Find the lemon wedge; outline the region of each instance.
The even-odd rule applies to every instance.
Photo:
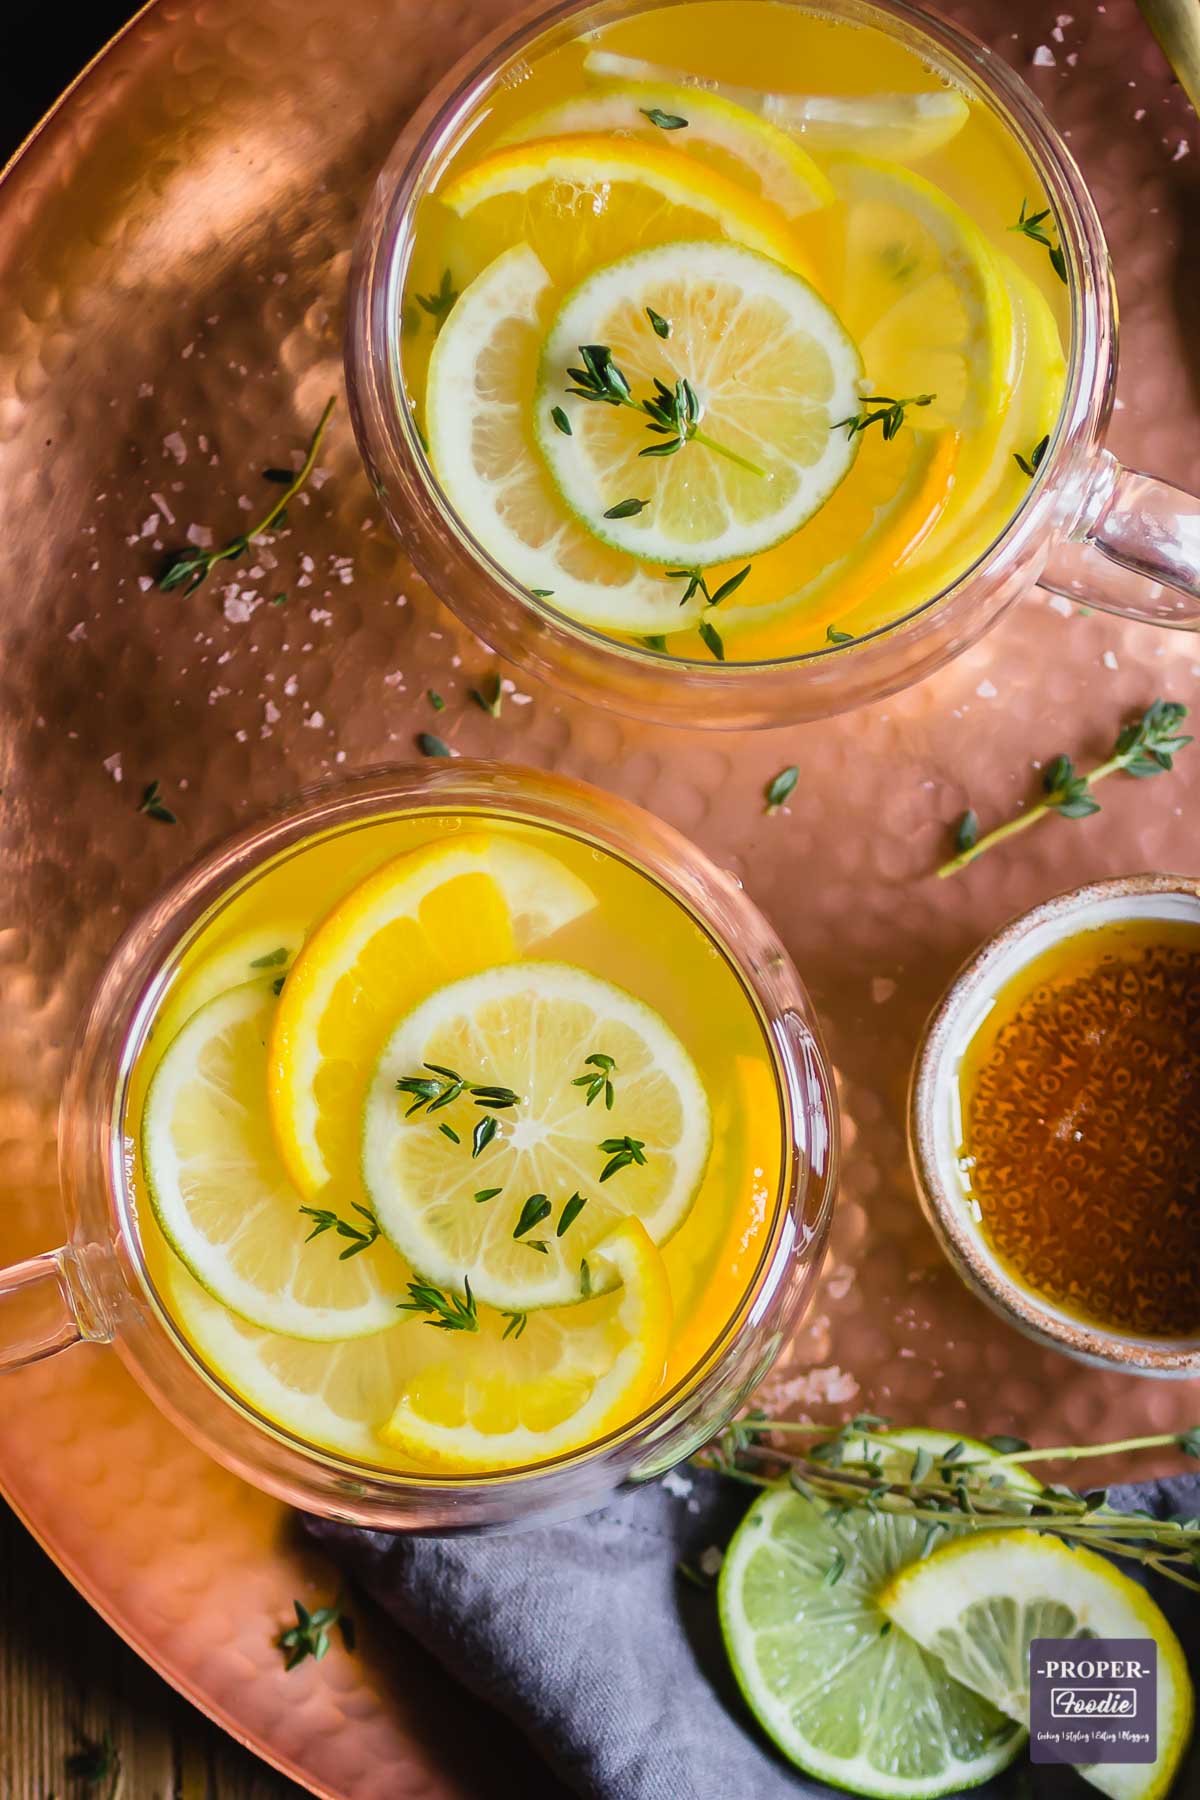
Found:
[[[408,1015],[387,1041],[366,1097],[362,1176],[380,1226],[413,1267],[439,1286],[462,1290],[466,1278],[478,1300],[509,1311],[575,1303],[597,1277],[581,1278],[581,1265],[612,1226],[627,1214],[637,1217],[657,1244],[669,1238],[687,1214],[708,1161],[711,1133],[708,1100],[692,1060],[664,1020],[632,995],[578,968],[551,962],[520,962],[492,968],[441,988]],[[512,1091],[518,1103],[494,1110],[465,1091],[432,1113],[396,1084],[424,1078],[427,1071],[453,1071],[474,1085]],[[612,1109],[588,1102],[586,1081],[596,1056],[611,1061]]]
[[[947,88],[917,93],[883,93],[860,95],[812,95],[763,91],[687,75],[659,64],[597,49],[588,53],[584,67],[589,76],[647,83],[664,82],[680,86],[685,93],[708,92],[762,115],[764,119],[802,138],[808,147],[820,151],[850,151],[901,162],[915,161],[945,147],[962,129],[969,117],[969,104],[962,94]]]
[[[243,985],[205,1004],[184,1026],[164,1054],[148,1090],[142,1121],[142,1154],[150,1200],[164,1238],[196,1280],[227,1308],[264,1329],[310,1340],[341,1339],[377,1331],[395,1322],[395,1304],[403,1293],[407,1272],[387,1244],[376,1242],[368,1252],[340,1261],[332,1234],[306,1243],[312,1222],[299,1211],[304,1202],[281,1162],[266,1114],[267,1040],[278,1005],[269,980]]]
[[[433,989],[460,976],[516,958],[593,906],[595,897],[585,883],[544,852],[514,839],[475,833],[448,837],[396,858],[355,887],[311,933],[287,978],[270,1034],[268,1102],[279,1151],[295,1185],[312,1198],[333,1181],[346,1199],[355,1198],[363,1096],[382,1046],[398,1020]]]
[[[753,251],[730,244],[679,241],[639,253],[595,272],[569,296],[550,328],[543,357],[534,423],[538,444],[569,509],[602,540],[639,558],[666,566],[710,564],[754,555],[793,533],[822,506],[850,468],[858,444],[836,424],[859,409],[859,352],[833,312],[804,279]],[[595,404],[571,394],[582,346],[607,345],[635,398],[654,395],[656,380],[672,393],[685,381],[698,401],[700,430],[674,454],[663,454],[677,439],[648,433],[645,413],[627,407]],[[630,496],[644,504],[629,517],[621,509]],[[652,327],[651,314],[667,322],[667,337]],[[559,411],[568,418],[569,435],[557,421]]]
[[[814,160],[791,137],[754,112],[713,93],[660,81],[616,81],[525,118],[518,129],[505,135],[504,143],[583,133],[622,132],[657,145],[661,128],[648,117],[652,112],[685,124],[672,128],[672,146],[700,160],[747,187],[791,217],[826,206],[834,199],[832,187]]]
[[[427,1337],[440,1339],[441,1358],[406,1378],[398,1404],[378,1435],[387,1446],[418,1462],[455,1472],[491,1471],[532,1464],[598,1443],[642,1412],[661,1388],[671,1328],[671,1297],[661,1258],[641,1222],[629,1217],[593,1245],[589,1264],[601,1285],[620,1283],[615,1292],[562,1312],[511,1315],[502,1322],[478,1313],[478,1331],[426,1332]],[[415,1319],[406,1330],[423,1330]]]

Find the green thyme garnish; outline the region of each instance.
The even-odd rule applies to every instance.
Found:
[[[219,548],[211,550],[190,549],[175,553],[168,562],[158,580],[158,588],[164,592],[179,589],[190,595],[206,580],[216,565],[223,561],[238,559],[247,551],[251,543],[271,530],[280,521],[289,503],[311,474],[329,418],[336,403],[336,397],[331,397],[326,404],[308,446],[301,468],[294,476],[288,475],[288,486],[265,516],[246,532],[235,537]]]
[[[396,1081],[397,1091],[413,1097],[405,1116],[411,1116],[426,1106],[431,1114],[451,1104],[465,1093],[474,1099],[476,1105],[487,1109],[502,1110],[519,1104],[520,1096],[511,1088],[472,1082],[454,1070],[441,1065],[423,1063],[427,1074],[401,1078]]]
[[[438,1128],[439,1132],[445,1136],[451,1141],[457,1145],[461,1143],[461,1138],[458,1132],[447,1123],[444,1122],[439,1124]]]
[[[791,765],[783,769],[770,780],[765,788],[766,812],[771,815],[782,806],[796,787],[799,773],[798,766]]]
[[[654,331],[659,338],[665,340],[669,339],[672,330],[671,323],[651,307],[647,306],[645,310],[648,319]]]
[[[575,1191],[563,1207],[556,1228],[556,1236],[561,1238],[569,1228],[587,1204],[587,1199]]]
[[[107,1728],[100,1739],[81,1736],[75,1749],[64,1758],[64,1767],[69,1780],[82,1783],[89,1793],[108,1783],[107,1800],[116,1800],[121,1781],[121,1757]]]
[[[835,430],[845,427],[849,438],[864,432],[877,422],[881,425],[884,441],[891,441],[898,433],[904,423],[907,407],[927,407],[936,397],[936,393],[926,393],[899,399],[880,395],[870,395],[863,398],[863,411],[834,423],[830,429]]]
[[[161,800],[160,782],[156,778],[145,786],[138,804],[137,811],[160,823],[172,826],[178,822],[176,814]]]
[[[714,658],[722,663],[725,659],[725,652],[722,638],[716,628],[706,619],[700,619],[697,628],[699,636]]]
[[[435,321],[435,331],[444,323],[459,296],[452,283],[450,270],[448,268],[443,271],[439,287],[435,292],[427,295],[415,294],[415,298],[419,307]]]
[[[1013,459],[1021,470],[1027,477],[1032,478],[1036,473],[1044,457],[1049,444],[1049,434],[1043,436],[1031,451],[1028,458],[1018,452],[1013,453]]]
[[[352,1222],[339,1217],[334,1211],[302,1205],[299,1212],[314,1221],[313,1228],[304,1242],[310,1242],[331,1229],[340,1237],[350,1240],[347,1247],[339,1253],[339,1261],[347,1260],[370,1248],[380,1235],[380,1229],[376,1216],[370,1208],[353,1201],[350,1206],[368,1223],[365,1231]]]
[[[1023,235],[1044,247],[1048,252],[1051,265],[1061,281],[1066,284],[1068,280],[1066,261],[1061,245],[1055,242],[1048,233],[1045,222],[1052,217],[1050,207],[1037,212],[1028,212],[1028,201],[1022,198],[1019,220],[1009,230]]]
[[[277,1641],[279,1648],[285,1652],[285,1671],[291,1670],[308,1658],[318,1661],[322,1660],[330,1648],[329,1632],[334,1626],[338,1627],[345,1649],[354,1650],[355,1634],[353,1621],[343,1611],[343,1598],[339,1595],[332,1605],[315,1608],[311,1612],[298,1600],[293,1601],[297,1623],[281,1633]]]
[[[427,692],[427,696],[435,712],[439,712],[445,709],[446,702],[440,693],[431,688]]]
[[[549,590],[536,588],[532,588],[528,590],[532,597],[543,598],[553,597],[553,590]]]
[[[435,1328],[447,1330],[479,1331],[476,1305],[468,1278],[464,1276],[464,1298],[452,1293],[448,1295],[431,1284],[418,1280],[408,1283],[409,1301],[397,1303],[397,1309],[433,1315],[423,1321]]]
[[[556,405],[551,410],[550,416],[556,428],[565,435],[569,436],[573,435],[569,419],[564,409]]]
[[[494,1114],[488,1113],[476,1123],[472,1135],[472,1159],[477,1158],[496,1135],[498,1127]]]
[[[489,678],[484,687],[470,689],[470,697],[480,709],[494,718],[500,717],[503,703],[503,689],[501,676],[497,673]]]
[[[502,1187],[493,1187],[476,1191],[473,1196],[474,1201],[481,1204],[491,1200],[499,1195],[502,1191]]]
[[[286,963],[289,956],[289,952],[286,946],[281,946],[272,951],[252,960],[249,965],[253,969],[265,969],[279,966]]]
[[[668,113],[657,107],[639,108],[640,112],[655,126],[666,131],[673,131],[688,127],[688,120],[680,115]]]
[[[1144,780],[1172,771],[1175,756],[1194,741],[1177,730],[1189,712],[1184,704],[1158,699],[1136,720],[1122,727],[1109,757],[1086,774],[1078,773],[1071,757],[1061,754],[1053,758],[1044,771],[1041,797],[1023,813],[980,836],[977,816],[970,808],[955,824],[956,854],[938,869],[939,877],[953,874],[999,842],[1028,828],[1052,811],[1067,819],[1081,819],[1101,810],[1091,791],[1099,781],[1119,772]]]
[[[603,1140],[597,1148],[609,1159],[599,1178],[602,1183],[608,1180],[613,1174],[633,1164],[644,1166],[646,1162],[644,1151],[644,1141],[626,1135]]]
[[[530,1194],[524,1203],[517,1223],[512,1234],[513,1238],[518,1240],[525,1237],[527,1233],[550,1216],[552,1209],[551,1203],[544,1193]]]
[[[275,978],[272,984],[273,993],[277,997],[281,994],[286,980],[286,975],[282,974]]]
[[[502,1334],[503,1340],[511,1337],[519,1339],[523,1333],[528,1322],[528,1315],[520,1310],[512,1312],[506,1312],[502,1315],[506,1322],[505,1328]]]
[[[624,500],[605,510],[603,514],[604,518],[610,520],[620,520],[637,515],[649,506],[649,500],[632,497]]]
[[[832,645],[841,645],[855,642],[853,635],[839,630],[832,625],[826,628],[826,641]]]
[[[432,758],[448,758],[452,756],[452,751],[442,738],[434,734],[422,731],[416,735],[416,745],[422,755]]]
[[[739,589],[751,572],[752,565],[748,564],[719,585],[715,592],[709,591],[704,571],[697,566],[668,569],[665,573],[665,579],[684,579],[688,583],[678,604],[686,605],[698,591],[709,607],[715,607]]]
[[[580,1294],[583,1299],[589,1299],[593,1293],[589,1264],[585,1258],[580,1264]]]
[[[666,637],[661,634],[651,634],[639,638],[642,645],[647,648],[661,653],[667,649]]]
[[[581,345],[578,350],[584,366],[567,370],[572,384],[566,392],[584,400],[628,408],[643,413],[649,422],[646,429],[668,441],[642,450],[641,456],[663,456],[678,453],[688,442],[697,442],[759,477],[764,477],[766,472],[734,451],[710,438],[700,427],[704,409],[691,382],[685,377],[678,377],[672,387],[655,377],[652,397],[635,400],[628,379],[612,359],[611,348],[601,345]],[[609,512],[604,517],[627,516]]]
[[[571,1081],[573,1086],[587,1088],[586,1103],[588,1107],[603,1094],[607,1111],[612,1110],[615,1094],[611,1077],[617,1066],[613,1058],[605,1053],[597,1052],[585,1057],[585,1072]]]

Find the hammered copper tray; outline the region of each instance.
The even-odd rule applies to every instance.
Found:
[[[833,724],[744,738],[637,728],[504,672],[516,685],[495,722],[467,701],[467,688],[495,665],[412,574],[376,514],[342,410],[277,568],[235,591],[160,595],[150,578],[193,524],[224,538],[243,526],[264,465],[287,460],[340,382],[340,312],[355,222],[373,172],[417,98],[504,10],[504,1],[163,0],[143,13],[69,93],[0,186],[0,542],[3,546],[0,779],[6,893],[0,925],[0,1250],[7,1261],[61,1241],[53,1139],[63,1057],[88,989],[125,919],[201,846],[302,784],[374,761],[412,756],[432,683],[450,702],[435,726],[458,749],[554,767],[615,788],[679,826],[742,878],[785,937],[823,1015],[840,1077],[848,1156],[827,1275],[804,1331],[769,1386],[769,1403],[836,1416],[851,1405],[960,1429],[1017,1431],[1050,1442],[1194,1424],[1195,1391],[1086,1370],[1031,1346],[974,1302],[943,1263],[915,1202],[903,1141],[904,1091],[919,1025],[960,959],[1004,917],[1068,884],[1138,868],[1200,869],[1191,812],[1200,789],[1200,750],[1160,784],[1108,783],[1100,820],[1050,823],[948,883],[930,877],[967,799],[987,822],[1030,791],[1030,756],[1103,753],[1120,718],[1160,694],[1189,701],[1200,673],[1200,640],[1086,615],[1034,592],[985,643],[914,692]],[[0,1471],[7,1496],[78,1587],[164,1675],[259,1753],[320,1793],[353,1799],[529,1793],[533,1766],[497,1720],[454,1721],[452,1687],[414,1651],[367,1627],[359,1649],[285,1676],[272,1640],[295,1595],[328,1597],[337,1577],[298,1542],[284,1511],[212,1465],[156,1414],[107,1350],[91,1347],[8,1378],[0,1420]],[[1032,77],[1090,178],[1115,251],[1125,335],[1114,448],[1131,462],[1200,487],[1200,130],[1129,0],[1056,15],[1050,5],[973,0],[954,10]],[[793,760],[803,773],[786,813],[764,817],[763,782]],[[153,777],[180,820],[172,830],[137,813],[137,797]]]

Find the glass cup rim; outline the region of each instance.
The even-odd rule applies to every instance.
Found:
[[[1154,909],[1156,900],[1180,899],[1200,919],[1200,878],[1161,872],[1147,872],[1086,883],[1060,893],[1015,916],[990,935],[961,965],[928,1019],[915,1054],[908,1106],[909,1152],[919,1199],[945,1256],[965,1283],[1000,1316],[1027,1336],[1093,1366],[1149,1376],[1192,1379],[1200,1370],[1200,1332],[1172,1340],[1146,1337],[1072,1317],[1002,1266],[987,1248],[980,1231],[967,1221],[961,1195],[953,1192],[941,1171],[948,1116],[944,1090],[955,1074],[952,1057],[960,1034],[967,1039],[978,1026],[977,1011],[1014,971],[1040,952],[1041,945],[1029,943],[1045,935],[1048,944],[1088,930],[1087,916],[1103,908],[1127,908],[1124,917],[1166,917]]]
[[[789,1221],[816,1177],[805,1146],[804,1121],[822,1107],[836,1126],[805,989],[789,957],[754,902],[683,835],[636,804],[556,773],[483,759],[456,758],[445,766],[384,766],[317,785],[212,847],[169,885],[129,927],[107,966],[116,970],[153,919],[156,951],[125,1000],[119,1044],[105,1072],[107,1161],[105,1172],[110,1205],[125,1260],[121,1280],[136,1287],[187,1368],[242,1418],[293,1453],[347,1479],[385,1486],[397,1495],[497,1495],[585,1467],[668,1426],[680,1407],[703,1390],[782,1278]],[[179,960],[206,920],[269,863],[300,851],[319,832],[362,829],[388,812],[512,814],[592,843],[653,883],[693,919],[721,954],[755,1014],[776,1089],[781,1135],[780,1170],[772,1200],[769,1232],[733,1307],[695,1365],[632,1420],[581,1448],[514,1469],[441,1476],[431,1470],[412,1477],[308,1442],[271,1419],[235,1390],[192,1348],[148,1268],[125,1173],[122,1130],[129,1075]],[[779,991],[774,997],[719,919],[720,901],[781,953],[770,974]],[[777,1024],[794,1007],[813,1038],[818,1063],[809,1069]],[[116,1330],[116,1350],[160,1405],[164,1397]],[[826,1180],[816,1235],[826,1228],[836,1183]],[[113,1005],[103,979],[88,1025]],[[634,833],[639,831],[650,847],[639,854]],[[70,1104],[70,1081],[62,1105]]]
[[[784,4],[820,14],[858,15],[895,35],[897,25],[922,38],[978,92],[1029,156],[1055,213],[1067,266],[1071,332],[1062,405],[1048,445],[1025,496],[998,536],[954,580],[903,614],[844,645],[828,645],[793,656],[724,662],[671,655],[620,642],[594,627],[578,623],[523,589],[471,534],[442,491],[403,395],[401,331],[403,288],[413,244],[415,214],[480,99],[514,59],[582,13],[617,16],[689,3],[677,0],[558,0],[550,6],[534,5],[483,39],[435,87],[406,127],[377,182],[377,206],[368,209],[354,263],[362,299],[351,309],[347,330],[347,364],[355,428],[372,461],[375,431],[365,415],[354,377],[356,310],[361,309],[367,357],[380,364],[369,371],[383,449],[409,472],[446,530],[485,575],[551,639],[638,672],[683,668],[689,677],[731,691],[771,674],[827,665],[839,654],[888,642],[964,593],[994,563],[1047,537],[1064,514],[1058,479],[1069,473],[1070,451],[1081,435],[1090,443],[1098,437],[1108,413],[1104,374],[1115,340],[1115,318],[1105,241],[1097,210],[1070,151],[1038,100],[1015,70],[972,33],[908,0],[747,0],[747,4]]]

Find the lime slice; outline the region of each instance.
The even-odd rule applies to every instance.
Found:
[[[793,533],[825,503],[853,463],[856,442],[834,424],[859,411],[861,366],[857,350],[834,313],[804,279],[745,248],[709,242],[680,242],[640,253],[596,272],[570,295],[549,329],[534,420],[538,444],[568,506],[599,538],[645,561],[671,565],[706,565],[753,555]],[[607,345],[637,399],[654,395],[656,380],[674,392],[679,381],[689,381],[700,407],[700,432],[675,454],[645,454],[671,437],[649,434],[643,412],[570,396],[582,346]],[[632,516],[611,515],[630,496],[649,502]],[[670,325],[665,339],[651,325],[652,312]],[[570,436],[555,424],[555,408],[566,412]]]
[[[300,1212],[303,1202],[280,1159],[266,1113],[267,1041],[278,1003],[268,980],[239,987],[209,1002],[192,1017],[167,1049],[151,1082],[142,1120],[142,1153],[151,1203],[165,1239],[198,1282],[227,1307],[258,1326],[308,1340],[344,1339],[395,1324],[395,1303],[403,1294],[407,1273],[388,1245],[379,1242],[342,1262],[334,1246],[345,1247],[332,1231],[305,1243],[313,1222]]]
[[[699,600],[680,611],[676,584],[647,572],[594,537],[566,513],[533,440],[531,404],[553,285],[532,249],[520,243],[497,258],[463,293],[436,340],[429,368],[426,417],[431,460],[446,497],[477,542],[509,576],[532,593],[549,597],[556,609],[585,624],[642,636],[676,628],[699,610]]]
[[[823,152],[848,150],[901,162],[915,161],[942,148],[960,132],[969,117],[969,104],[963,95],[945,88],[921,93],[890,93],[843,96],[766,92],[685,74],[656,63],[595,49],[584,59],[587,74],[633,82],[670,82],[689,92],[697,88],[724,97],[803,139],[806,147]]]
[[[983,233],[954,201],[924,177],[863,157],[841,156],[830,163],[829,174],[846,207],[844,261],[840,288],[842,316],[860,347],[872,393],[894,397],[933,394],[932,405],[910,408],[906,419],[917,429],[938,429],[947,425],[977,429],[1000,415],[1011,395],[1014,324],[1009,294]]]
[[[793,139],[757,114],[718,95],[666,82],[608,82],[600,90],[586,93],[523,119],[518,129],[505,135],[504,143],[580,133],[623,132],[657,144],[659,128],[647,115],[652,112],[687,121],[673,136],[673,147],[706,163],[748,187],[791,217],[831,204],[834,190],[811,157]]]
[[[768,1490],[752,1505],[727,1549],[719,1580],[720,1616],[726,1647],[743,1694],[768,1735],[792,1762],[823,1780],[881,1800],[922,1800],[975,1787],[1013,1762],[1025,1740],[1025,1733],[997,1708],[946,1673],[936,1659],[888,1622],[875,1597],[888,1578],[920,1557],[926,1541],[925,1525],[896,1515],[849,1511],[834,1521],[827,1510],[783,1484]]]
[[[316,1196],[332,1181],[342,1204],[356,1199],[362,1102],[382,1046],[397,1021],[432,989],[458,977],[517,957],[591,908],[596,899],[585,883],[546,853],[514,839],[476,832],[446,837],[394,859],[352,889],[312,932],[286,981],[270,1035],[268,1099],[277,1144],[294,1184],[307,1196]]]
[[[440,1340],[438,1360],[413,1373],[405,1382],[399,1403],[379,1434],[384,1442],[409,1457],[454,1471],[495,1470],[539,1462],[594,1443],[631,1420],[650,1403],[662,1383],[672,1320],[670,1290],[661,1258],[639,1220],[626,1218],[592,1247],[589,1263],[599,1285],[620,1284],[615,1292],[562,1311],[549,1309],[531,1316],[515,1312],[501,1318],[476,1311],[478,1332],[426,1333]]]
[[[479,1300],[506,1311],[573,1303],[581,1299],[581,1265],[601,1238],[627,1214],[639,1218],[655,1243],[663,1243],[685,1218],[708,1161],[711,1131],[708,1101],[690,1056],[664,1021],[635,997],[577,968],[546,961],[505,965],[441,988],[407,1017],[388,1041],[367,1094],[362,1175],[382,1228],[422,1277],[462,1291],[466,1277]],[[471,1083],[516,1091],[520,1104],[490,1112],[496,1132],[475,1155],[476,1131],[489,1112],[466,1092],[432,1114],[396,1088],[398,1080],[421,1077],[431,1067],[458,1072]],[[590,1105],[577,1078],[596,1072],[588,1057],[612,1058],[613,1107]],[[615,1153],[600,1146],[626,1138],[640,1147],[601,1180]],[[543,1196],[544,1214],[517,1235],[531,1197]],[[564,1210],[576,1195],[587,1203],[566,1216]]]
[[[939,1659],[949,1673],[1023,1725],[1029,1717],[1029,1645],[1034,1638],[1149,1638],[1157,1645],[1158,1755],[1154,1764],[1113,1764],[1079,1767],[1078,1773],[1113,1800],[1164,1800],[1192,1735],[1194,1694],[1181,1644],[1161,1611],[1145,1591],[1098,1554],[1037,1531],[1006,1530],[959,1537],[914,1566],[898,1571],[879,1594],[879,1605],[902,1631]]]

